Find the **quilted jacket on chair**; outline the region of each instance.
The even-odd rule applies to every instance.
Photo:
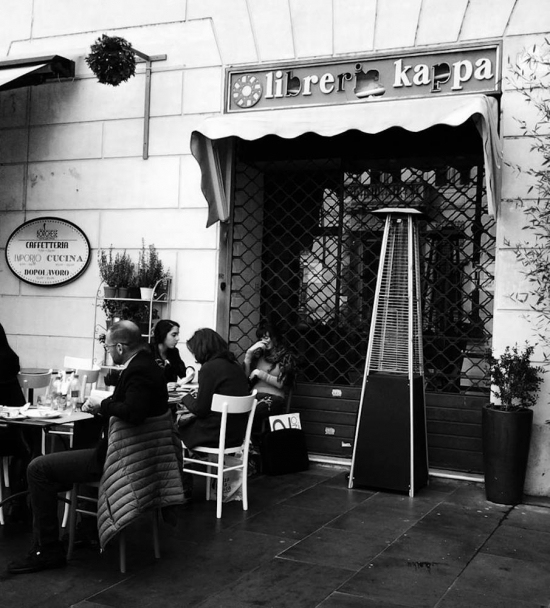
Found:
[[[101,550],[119,532],[142,514],[153,509],[184,503],[184,497],[181,473],[182,469],[181,443],[173,425],[171,412],[160,416],[148,418],[140,425],[131,424],[113,416],[109,422],[109,436],[107,454],[99,489],[98,502],[98,528]]]

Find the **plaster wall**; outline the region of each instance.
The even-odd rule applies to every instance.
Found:
[[[157,0],[154,4],[140,0],[78,4],[65,0],[5,0],[0,31],[0,55],[11,57],[59,53],[76,61],[75,80],[0,93],[0,249],[13,230],[25,220],[46,215],[64,216],[85,230],[93,249],[91,266],[78,281],[62,287],[46,289],[20,283],[6,267],[4,255],[0,255],[0,318],[24,366],[58,366],[64,355],[89,356],[94,337],[95,296],[99,281],[96,259],[97,249],[112,244],[136,257],[142,239],[155,244],[174,278],[171,316],[182,323],[182,341],[201,325],[216,326],[218,226],[206,229],[207,208],[200,189],[199,169],[189,150],[189,134],[203,118],[221,112],[224,70],[228,65],[302,59],[325,59],[430,46],[503,40],[503,86],[501,128],[506,163],[536,166],[542,161],[531,150],[513,117],[536,121],[536,114],[506,82],[506,66],[525,46],[540,42],[550,29],[547,0],[458,0],[452,4],[429,0]],[[523,202],[533,196],[529,177],[503,165],[503,200],[498,224],[495,293],[494,345],[497,351],[510,343],[534,340],[525,280],[517,267],[511,245],[526,234],[521,232]],[[167,60],[153,63],[149,159],[142,159],[144,65],[139,64],[136,78],[115,88],[98,84],[84,61],[92,42],[103,33],[122,36],[149,55],[167,53]],[[548,379],[536,410],[532,453],[526,489],[529,494],[550,495],[545,473],[550,464],[545,420],[549,418]]]

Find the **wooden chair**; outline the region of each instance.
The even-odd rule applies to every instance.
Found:
[[[238,397],[217,394],[213,395],[211,410],[222,414],[218,447],[216,448],[197,446],[192,448],[193,452],[206,454],[210,460],[202,460],[186,456],[184,449],[183,464],[183,471],[208,478],[206,486],[206,498],[210,498],[211,479],[217,479],[217,505],[216,514],[217,518],[221,518],[222,512],[223,486],[223,477],[226,472],[240,469],[242,477],[242,496],[243,510],[248,510],[248,461],[251,431],[257,403],[256,396],[257,391],[255,389],[251,395]],[[242,444],[236,447],[225,448],[227,420],[229,415],[242,414],[248,413],[248,420],[244,440]],[[234,466],[224,466],[225,455],[234,455],[242,452],[242,463]],[[196,466],[204,467],[204,470],[190,469],[185,466],[191,463]]]
[[[97,491],[99,488],[99,482],[88,482],[80,484],[74,484],[69,496],[69,540],[67,554],[67,559],[71,559],[74,548],[76,532],[77,514],[83,514],[97,518],[97,507],[98,499],[81,493],[83,487],[92,488]],[[156,509],[150,513],[152,517],[153,543],[155,559],[160,559],[159,525],[160,509]],[[126,530],[124,529],[118,533],[119,553],[119,565],[121,573],[126,573]],[[79,505],[84,503],[90,504],[88,508]]]

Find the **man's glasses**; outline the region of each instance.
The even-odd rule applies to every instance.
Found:
[[[127,343],[118,342],[114,344],[105,344],[104,342],[103,347],[106,352],[107,352],[112,348],[117,346],[118,345],[127,345]]]

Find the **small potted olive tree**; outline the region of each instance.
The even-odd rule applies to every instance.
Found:
[[[483,454],[486,496],[488,500],[501,504],[519,504],[522,499],[529,451],[533,413],[532,408],[535,404],[545,370],[531,362],[534,348],[526,343],[525,348],[521,351],[517,345],[505,349],[504,353],[496,358],[490,350],[486,356],[493,394],[497,402],[488,404],[482,409]]]
[[[113,256],[113,248],[112,244],[108,250],[102,249],[98,250],[98,265],[101,278],[104,283],[104,296],[107,298],[115,298],[118,285],[118,269],[115,263],[115,259]]]
[[[135,271],[135,265],[130,257],[125,251],[122,253],[117,253],[115,257],[115,265],[117,269],[118,289],[118,298],[128,298],[128,289],[132,284]]]
[[[152,300],[154,290],[158,286],[159,282],[166,280],[167,276],[162,260],[159,258],[158,253],[154,244],[150,244],[147,248],[142,241],[142,247],[140,251],[138,264],[137,277],[142,299]]]

